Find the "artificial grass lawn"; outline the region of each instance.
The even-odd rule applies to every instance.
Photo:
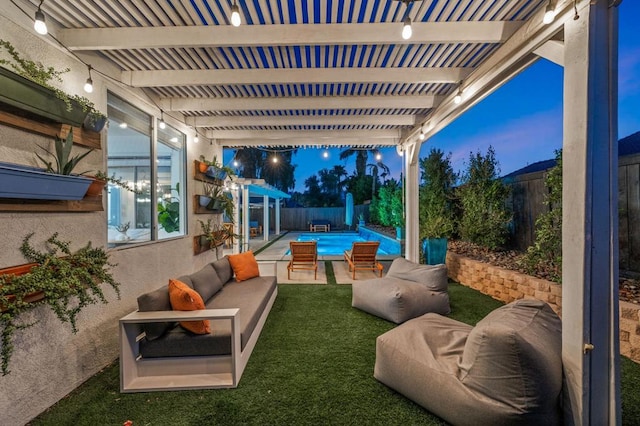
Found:
[[[127,420],[132,420],[134,426],[149,425],[311,425],[321,424],[344,425],[439,425],[444,423],[417,405],[373,379],[376,337],[392,328],[394,324],[351,308],[351,285],[280,285],[278,296],[237,389],[119,394],[119,368],[117,363],[112,364],[33,421],[33,425],[121,425]],[[450,284],[452,318],[474,324],[502,303],[463,286]],[[640,366],[623,359],[623,423],[634,424],[632,420],[638,419],[640,396],[633,383],[640,375]]]

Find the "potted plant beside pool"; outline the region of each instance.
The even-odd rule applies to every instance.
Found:
[[[450,154],[446,157],[443,152],[435,148],[430,151],[429,156],[420,160],[420,166],[422,170],[422,183],[420,191],[420,209],[419,213],[420,231],[425,264],[438,264],[445,263],[448,239],[453,234],[455,227],[452,208],[453,190],[457,177],[450,164]]]
[[[70,156],[73,143],[73,133],[71,129],[65,139],[55,137],[55,153],[40,147],[54,158],[50,162],[38,153],[35,155],[45,164],[45,169],[40,169],[28,166],[6,163],[0,163],[0,197],[5,198],[52,200],[79,200],[84,197],[93,179],[78,175],[71,174],[78,163],[93,150],[72,157]]]

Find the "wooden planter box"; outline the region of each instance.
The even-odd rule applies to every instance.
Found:
[[[41,169],[25,166],[7,163],[0,163],[0,198],[46,200],[81,200],[85,195],[93,179],[87,177],[68,175],[59,175],[45,172]]]
[[[18,276],[23,275],[30,272],[33,267],[38,265],[35,263],[28,263],[30,264],[25,264],[2,269],[0,269],[0,275],[8,275],[12,274]],[[28,303],[34,303],[44,299],[44,295],[43,291],[36,291],[38,292],[29,293],[24,297],[24,301]],[[4,307],[0,304],[0,312],[4,312]],[[9,300],[15,299],[15,296],[8,296]]]
[[[2,87],[2,91],[0,91],[0,103],[11,106],[13,110],[22,111],[60,123],[70,124],[76,126],[82,126],[89,111],[84,111],[81,105],[77,102],[71,101],[72,106],[71,111],[67,111],[67,106],[64,101],[58,98],[52,90],[38,84],[15,73],[7,69],[0,67],[0,87]]]

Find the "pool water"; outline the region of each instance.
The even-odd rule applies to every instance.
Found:
[[[317,241],[317,249],[318,255],[343,255],[345,250],[350,250],[353,242],[363,242],[367,240],[354,233],[328,234],[330,233],[306,233],[300,235],[297,239],[297,241]],[[387,255],[388,253],[378,247],[377,255]],[[286,255],[290,255],[290,250],[287,250]]]

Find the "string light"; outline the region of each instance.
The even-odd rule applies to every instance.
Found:
[[[460,82],[456,96],[454,98],[454,103],[456,104],[460,104],[462,100],[462,92],[463,94],[462,86],[462,82]]]
[[[196,133],[193,139],[193,142],[197,144],[198,142],[199,144],[199,137],[198,133]]]
[[[159,123],[159,128],[163,130],[166,128],[166,124],[163,117],[163,110],[161,110],[161,117]]]
[[[552,0],[549,0],[549,1],[545,10],[545,13],[543,17],[543,23],[548,25],[554,21],[556,14],[555,9],[552,4]]]
[[[329,153],[326,147],[325,148],[325,149],[322,155],[323,155],[323,158],[327,159],[329,157]]]
[[[402,32],[402,39],[407,40],[411,38],[412,34],[411,20],[409,16],[407,16],[404,21]]]
[[[91,76],[92,65],[87,65],[88,69],[88,74],[89,74],[88,78],[85,83],[84,87],[84,91],[88,93],[92,93],[93,91],[93,82]]]
[[[239,27],[241,24],[241,19],[238,5],[236,4],[236,0],[234,0],[234,2],[231,8],[231,24],[235,27]]]
[[[382,158],[382,157],[381,153],[377,153],[375,157],[376,161],[380,161]]]
[[[43,5],[44,0],[41,0],[36,12],[35,11],[34,29],[38,34],[42,35],[46,35],[48,32],[47,26],[45,20],[45,16],[41,9],[42,3]]]

